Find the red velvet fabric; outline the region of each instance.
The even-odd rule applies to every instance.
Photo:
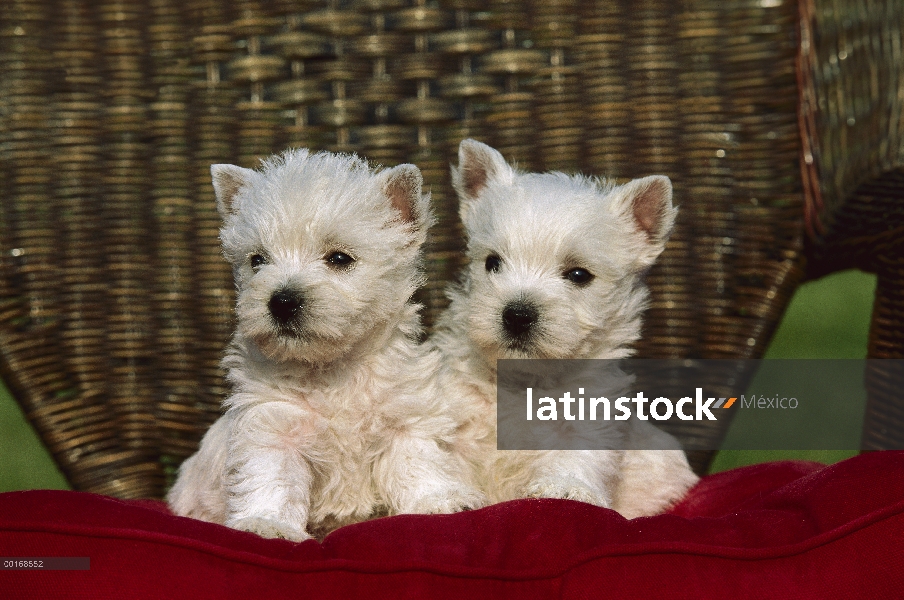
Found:
[[[323,543],[268,540],[219,526],[170,515],[163,504],[151,501],[123,501],[87,493],[50,491],[0,493],[0,556],[90,556],[89,571],[0,571],[0,598],[340,598],[345,597],[514,598],[895,598],[904,596],[904,452],[876,452],[826,467],[814,463],[780,462],[747,467],[706,477],[670,514],[628,521],[609,510],[565,500],[519,500],[456,515],[391,517],[345,527],[331,534]]]

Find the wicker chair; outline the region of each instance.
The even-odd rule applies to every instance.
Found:
[[[663,172],[673,179],[681,209],[679,225],[660,263],[648,276],[654,297],[639,354],[648,357],[761,357],[790,297],[801,280],[852,266],[879,274],[869,349],[870,357],[904,357],[904,139],[902,55],[904,3],[843,0],[544,1],[262,0],[7,0],[0,8],[0,373],[75,489],[126,497],[162,497],[179,463],[195,450],[226,392],[218,360],[232,330],[233,291],[229,267],[221,257],[209,164],[220,161],[255,167],[258,158],[292,145],[359,153],[381,164],[416,163],[425,174],[439,219],[427,247],[429,282],[421,293],[427,325],[445,305],[443,289],[460,265],[461,233],[447,171],[460,139],[471,136],[488,142],[525,168],[589,172],[623,178]],[[896,396],[903,376],[873,368],[864,448],[903,447],[904,406]],[[701,429],[693,433],[717,441],[723,430]],[[692,457],[698,470],[710,459],[706,453]]]

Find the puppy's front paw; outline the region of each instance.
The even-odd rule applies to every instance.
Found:
[[[285,539],[296,542],[301,542],[313,537],[302,528],[300,529],[287,524],[271,519],[260,517],[247,517],[243,518],[227,520],[226,526],[239,530],[254,533],[266,538],[274,538]]]
[[[526,487],[524,495],[531,498],[545,498],[568,499],[587,503],[606,508],[611,508],[611,498],[576,478],[564,476],[559,478],[544,478],[533,481]]]
[[[417,498],[408,506],[402,508],[401,513],[426,514],[448,514],[481,508],[488,504],[488,498],[478,490],[462,485],[463,486],[445,488],[437,490],[432,490]]]

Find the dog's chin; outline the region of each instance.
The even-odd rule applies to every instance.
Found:
[[[347,349],[339,340],[322,340],[295,330],[275,330],[268,333],[256,336],[252,339],[265,357],[276,362],[301,362],[313,365],[326,365],[343,356]]]
[[[497,354],[497,359],[529,359],[540,358],[536,350],[535,345],[529,342],[525,342],[516,340],[511,340],[507,341],[502,341],[498,347]]]
[[[549,358],[536,344],[528,340],[501,339],[495,338],[490,340],[474,340],[479,348],[482,354],[488,362],[493,363],[497,360],[510,359],[526,359]]]
[[[537,336],[525,339],[509,338],[498,340],[495,349],[496,359],[562,359],[573,358],[572,349]]]

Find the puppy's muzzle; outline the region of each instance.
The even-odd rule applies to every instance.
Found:
[[[290,290],[281,290],[274,293],[270,299],[268,305],[269,311],[275,323],[281,326],[286,326],[291,324],[296,318],[304,303],[304,298],[302,294],[296,291]]]
[[[509,303],[502,312],[502,322],[505,332],[514,339],[522,339],[529,335],[530,332],[536,323],[539,317],[539,311],[532,304],[521,301]]]

